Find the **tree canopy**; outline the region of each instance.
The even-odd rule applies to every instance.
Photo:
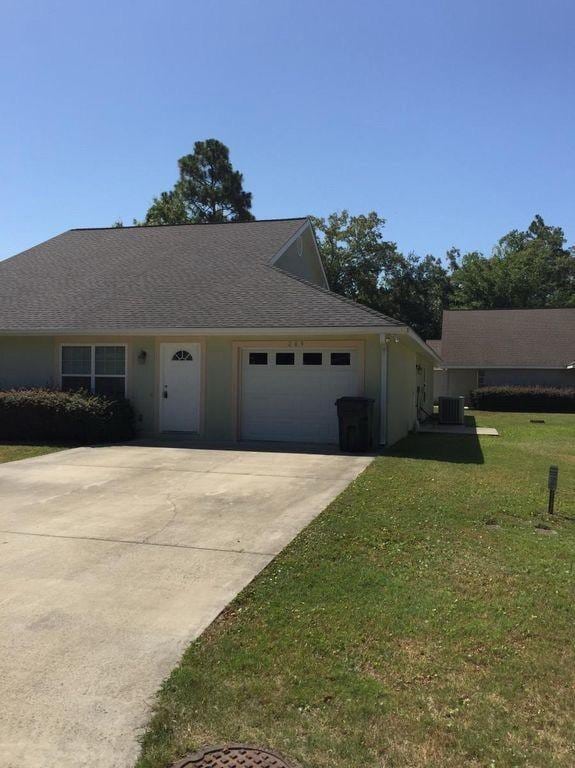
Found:
[[[547,226],[541,216],[537,215],[526,231],[513,230],[499,240],[489,258],[477,252],[466,253],[462,258],[456,250],[451,252],[451,259],[453,295],[452,306],[463,308],[531,308],[575,306],[575,247],[567,248],[564,233],[560,227]]]
[[[178,159],[179,177],[172,190],[162,193],[154,199],[142,223],[148,225],[195,223],[219,223],[227,221],[247,221],[255,219],[251,212],[252,194],[243,190],[243,175],[234,169],[230,161],[228,147],[216,139],[195,142],[193,152]]]
[[[331,289],[387,315],[404,321],[425,337],[429,338],[437,333],[441,322],[441,313],[449,291],[449,275],[440,260],[430,256],[420,259],[412,254],[405,256],[398,249],[396,244],[384,239],[385,220],[373,211],[364,215],[352,216],[345,210],[339,213],[333,213],[325,219],[312,218],[318,237],[318,243]]]
[[[526,231],[512,230],[500,239],[489,257],[475,250],[462,255],[457,248],[449,249],[444,260],[428,255],[402,254],[395,243],[385,240],[383,231],[386,221],[375,212],[354,216],[345,211],[329,215],[326,219],[314,218],[320,251],[332,290],[407,323],[426,339],[441,336],[442,309],[538,308],[575,306],[575,246],[567,247],[562,228],[546,225],[542,217],[537,214]]]
[[[353,216],[345,209],[323,218],[311,217],[331,290],[406,323],[426,339],[440,336],[443,308],[474,309],[567,307],[575,305],[575,246],[567,246],[564,232],[559,226],[548,226],[540,215],[536,215],[526,231],[514,229],[501,237],[488,257],[476,250],[462,254],[458,248],[451,248],[442,259],[430,254],[420,257],[413,253],[404,254],[384,236],[385,220],[375,211]],[[193,152],[178,160],[179,176],[173,188],[155,197],[142,222],[135,220],[133,224],[152,225],[249,221],[255,219],[251,212],[252,194],[243,190],[243,175],[231,165],[228,147],[214,138],[195,142]],[[124,226],[119,219],[113,226]]]

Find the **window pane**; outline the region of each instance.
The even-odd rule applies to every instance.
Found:
[[[193,356],[189,351],[185,350],[178,350],[172,357],[172,361],[193,361]]]
[[[90,391],[91,381],[90,377],[72,376],[63,376],[62,378],[61,389],[65,391],[72,391],[83,390]]]
[[[314,352],[303,352],[303,365],[322,365],[322,353]]]
[[[125,375],[125,348],[122,346],[97,346],[95,349],[95,371],[96,375]]]
[[[350,366],[350,352],[331,352],[331,366]]]
[[[291,352],[282,352],[280,353],[276,353],[276,365],[294,365],[295,358],[295,354]]]
[[[249,365],[267,365],[268,359],[267,353],[257,352],[249,352]]]
[[[97,394],[115,398],[123,398],[125,395],[125,378],[113,376],[114,377],[97,376],[95,379],[95,393]]]
[[[62,374],[71,374],[80,375],[85,374],[89,376],[91,372],[91,348],[88,346],[62,346]]]

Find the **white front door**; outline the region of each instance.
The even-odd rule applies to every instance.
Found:
[[[201,372],[200,345],[196,343],[161,343],[160,407],[160,430],[165,431],[176,431],[199,432],[200,420],[200,392]]]

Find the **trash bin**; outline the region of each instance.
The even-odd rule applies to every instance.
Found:
[[[341,397],[336,402],[339,425],[339,448],[345,452],[363,452],[371,450],[373,443],[373,408],[374,400],[366,397]]]

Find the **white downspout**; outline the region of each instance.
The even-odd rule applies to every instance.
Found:
[[[387,405],[388,373],[388,344],[386,336],[382,334],[380,337],[380,350],[381,354],[380,373],[380,444],[384,446],[387,442],[387,433],[388,411]]]

